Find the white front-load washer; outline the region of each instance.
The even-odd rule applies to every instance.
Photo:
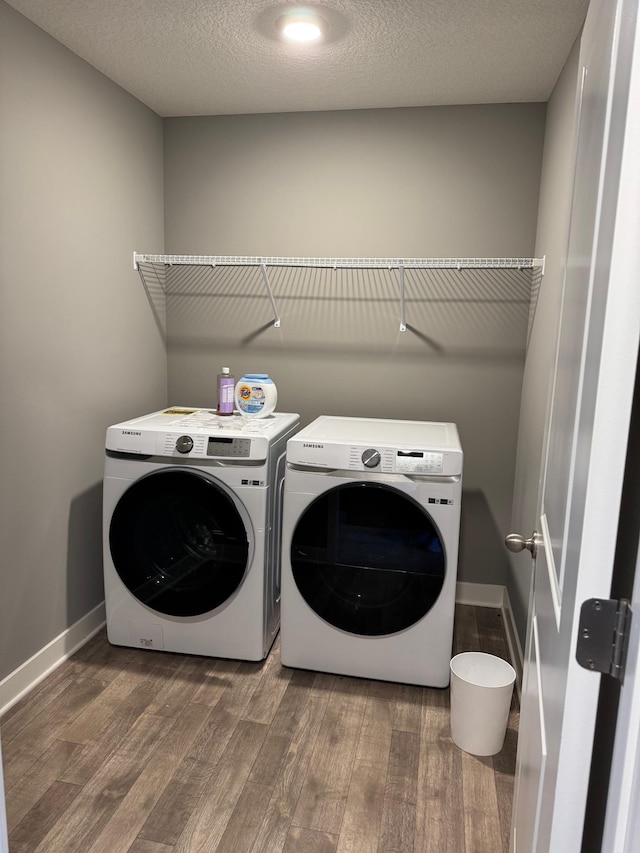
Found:
[[[454,616],[462,483],[463,455],[456,424],[414,421],[321,416],[288,440],[283,512],[281,661],[288,666],[419,685],[445,687],[449,682]]]
[[[278,631],[280,618],[280,533],[286,442],[299,426],[297,414],[275,413],[264,419],[248,419],[238,415],[223,417],[207,410],[173,407],[111,426],[106,435],[103,518],[105,600],[108,638],[112,644],[245,660],[260,660],[266,657]]]

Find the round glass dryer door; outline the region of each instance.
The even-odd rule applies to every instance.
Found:
[[[439,596],[445,578],[445,553],[440,534],[426,510],[410,497],[386,485],[374,483],[351,483],[330,490],[315,500],[300,517],[292,538],[291,555],[292,572],[299,591],[312,609],[329,624],[350,633],[368,636],[378,636],[394,633],[412,626],[427,614]]]
[[[174,616],[195,616],[211,611],[226,601],[241,584],[249,562],[249,545],[245,524],[230,496],[212,480],[195,471],[167,470],[151,474],[135,482],[120,499],[112,515],[109,534],[110,549],[115,568],[122,581],[136,598],[157,612]]]

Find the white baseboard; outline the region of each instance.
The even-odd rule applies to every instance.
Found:
[[[0,716],[4,713],[97,633],[106,623],[104,602],[95,608],[63,632],[0,682]],[[502,612],[509,651],[517,673],[517,687],[519,693],[523,668],[523,655],[513,617],[513,612],[506,587],[499,585],[458,582],[456,589],[456,603],[499,608]]]
[[[104,626],[106,619],[104,602],[103,602],[55,638],[0,682],[0,716],[4,713],[83,645]]]
[[[520,697],[521,689],[524,657],[515,623],[508,591],[505,586],[499,585],[458,582],[456,589],[456,603],[499,608],[502,614],[510,657],[517,674],[516,683],[516,688]]]
[[[456,602],[460,604],[502,608],[504,597],[505,587],[501,585],[473,583],[465,582],[458,582],[456,586]]]

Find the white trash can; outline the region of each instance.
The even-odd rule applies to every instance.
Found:
[[[450,662],[451,680],[450,686],[451,736],[454,743],[466,752],[480,756],[494,755],[501,750],[504,742],[516,672],[508,662],[498,657],[480,652],[463,652],[453,657]]]

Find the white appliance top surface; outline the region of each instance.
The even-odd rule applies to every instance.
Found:
[[[143,432],[153,432],[168,433],[181,432],[192,436],[201,435],[223,435],[231,438],[240,437],[263,436],[268,439],[275,439],[298,421],[299,415],[291,413],[274,413],[264,418],[249,418],[236,413],[231,416],[218,416],[214,410],[172,406],[166,409],[113,425],[110,429],[134,429]]]
[[[297,442],[324,442],[352,444],[369,444],[373,446],[411,447],[417,449],[462,450],[456,424],[443,422],[427,422],[404,420],[357,418],[330,416],[321,416],[295,435],[293,440]]]

